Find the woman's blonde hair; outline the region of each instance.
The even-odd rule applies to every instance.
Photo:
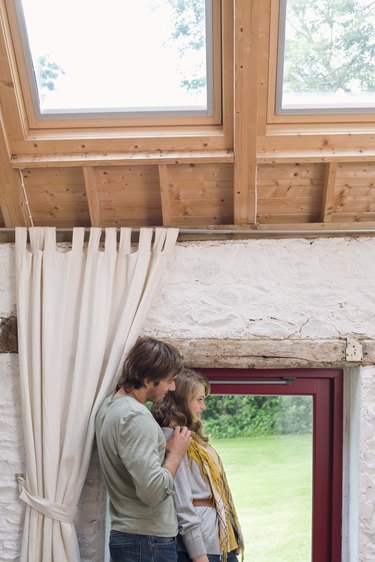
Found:
[[[189,404],[199,389],[203,384],[205,397],[210,393],[210,384],[207,378],[202,374],[190,369],[185,369],[175,378],[175,391],[169,392],[165,397],[162,403],[154,403],[151,409],[152,414],[161,427],[166,427],[185,426],[206,441],[209,439],[204,435],[202,423],[198,420],[194,420],[189,408]]]

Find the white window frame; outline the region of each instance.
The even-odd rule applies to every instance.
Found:
[[[66,113],[48,115],[40,112],[37,93],[30,52],[27,43],[25,24],[20,16],[20,0],[3,0],[9,25],[8,31],[14,55],[13,61],[19,80],[19,88],[20,98],[25,114],[21,119],[26,122],[30,131],[49,131],[61,129],[75,131],[88,129],[99,128],[103,131],[115,128],[134,129],[138,127],[174,127],[221,126],[223,121],[223,83],[222,13],[224,9],[220,0],[206,0],[208,19],[207,40],[211,41],[212,47],[208,50],[207,69],[208,85],[211,91],[211,101],[207,111],[159,112],[136,112],[126,114],[122,112],[94,112],[78,114]]]
[[[286,0],[270,0],[271,4],[270,25],[270,39],[269,50],[270,62],[268,75],[269,91],[267,113],[267,124],[271,126],[282,124],[293,126],[306,125],[317,126],[320,132],[322,128],[323,122],[328,130],[331,125],[338,131],[348,127],[359,128],[364,132],[369,129],[373,129],[375,121],[375,108],[339,108],[335,109],[325,108],[282,109],[281,104],[285,31],[286,11]]]

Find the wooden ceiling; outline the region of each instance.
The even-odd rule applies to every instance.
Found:
[[[67,228],[78,226],[177,226],[185,228],[233,229],[263,232],[309,230],[346,232],[375,230],[375,114],[359,121],[353,116],[305,123],[302,118],[292,122],[281,122],[273,114],[275,75],[275,17],[278,7],[278,0],[224,0],[222,7],[223,64],[222,85],[222,117],[220,123],[207,127],[152,127],[148,129],[110,128],[93,126],[71,133],[68,129],[38,130],[28,119],[27,103],[23,101],[22,76],[15,41],[8,28],[9,0],[1,0],[0,62],[0,228],[27,225]]]

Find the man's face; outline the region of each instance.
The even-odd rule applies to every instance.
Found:
[[[165,378],[160,380],[158,384],[152,381],[145,381],[147,390],[146,395],[146,399],[154,403],[159,403],[163,401],[167,393],[175,390],[175,383],[176,375],[170,375]]]

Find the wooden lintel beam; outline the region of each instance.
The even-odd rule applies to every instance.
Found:
[[[171,339],[167,340],[179,349],[186,361],[186,365],[196,368],[256,368],[260,369],[279,368],[322,368],[333,367],[338,368],[356,365],[366,365],[373,364],[375,359],[375,344],[374,340],[358,339],[363,349],[363,358],[359,361],[348,361],[346,354],[347,343],[346,338],[340,338],[328,340],[310,340],[292,339],[236,340],[226,339],[223,346],[223,341],[206,339]]]

